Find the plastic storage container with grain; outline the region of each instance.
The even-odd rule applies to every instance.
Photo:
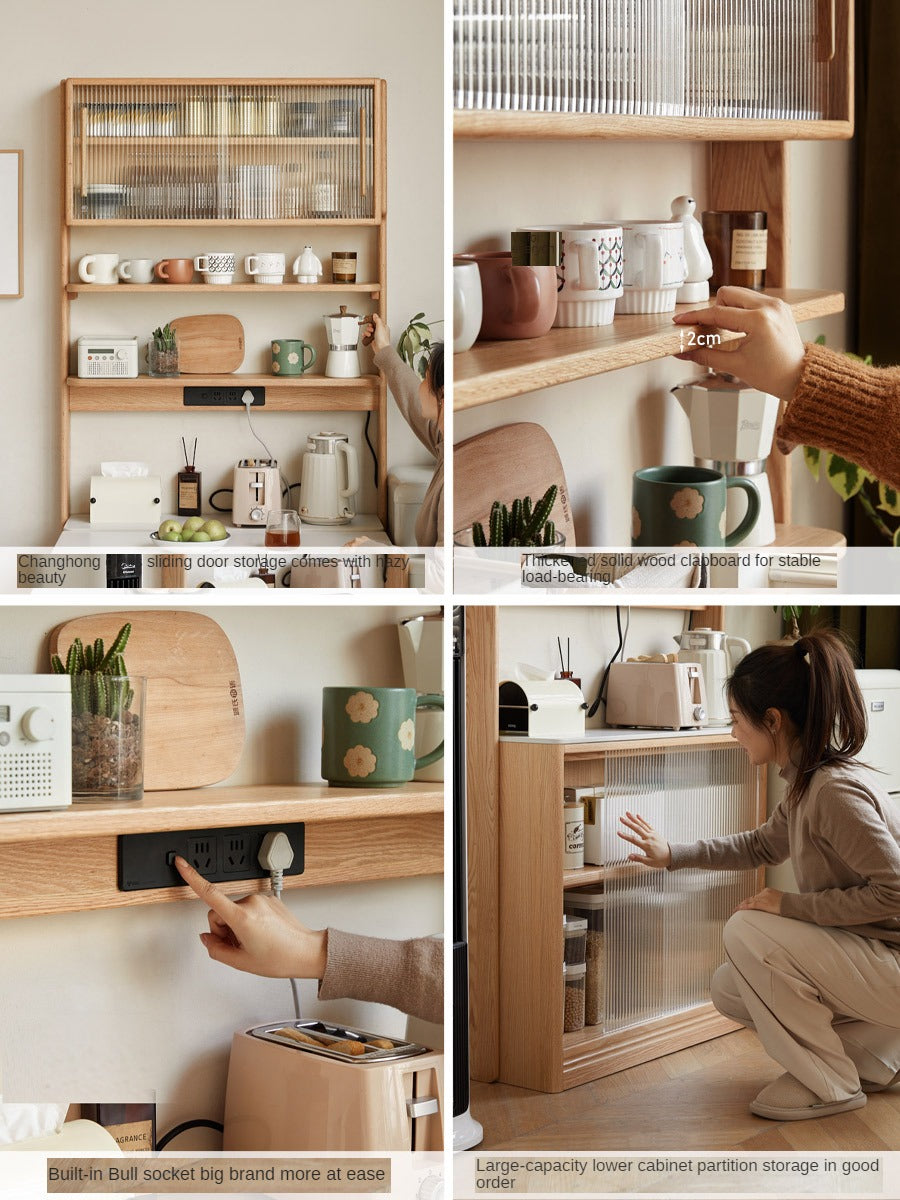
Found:
[[[584,918],[570,916],[563,914],[564,962],[567,965],[586,962],[586,954],[587,922]]]
[[[586,948],[585,1024],[590,1025],[602,1024],[604,1016],[605,948],[604,922],[606,901],[605,892],[594,888],[567,890],[564,901],[564,911],[567,916],[585,919],[587,925]]]
[[[585,963],[567,965],[563,963],[564,989],[564,1010],[563,1031],[567,1033],[577,1031],[584,1028],[585,1022],[585,978],[586,968]]]

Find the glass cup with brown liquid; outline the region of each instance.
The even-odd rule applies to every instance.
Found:
[[[300,523],[298,511],[293,510],[270,510],[267,515],[265,539],[265,547],[296,547],[300,545]]]

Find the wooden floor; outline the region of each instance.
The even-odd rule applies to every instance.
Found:
[[[760,1089],[781,1073],[751,1031],[743,1030],[552,1096],[502,1084],[472,1083],[471,1112],[484,1128],[484,1139],[478,1150],[629,1150],[884,1151],[900,1146],[900,1087],[868,1098],[867,1106],[845,1114],[796,1122],[775,1122],[753,1116],[746,1107]]]

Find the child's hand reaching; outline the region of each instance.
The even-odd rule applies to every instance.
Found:
[[[642,852],[629,854],[628,859],[643,865],[659,869],[668,867],[671,862],[671,854],[668,843],[646,820],[639,815],[628,812],[619,821],[630,833],[618,829],[618,836],[637,847]]]

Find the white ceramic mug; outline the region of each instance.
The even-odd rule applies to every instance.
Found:
[[[152,259],[142,259],[124,260],[118,264],[118,276],[121,281],[136,284],[147,284],[152,282],[154,263]]]
[[[87,254],[78,261],[78,276],[84,283],[103,285],[118,284],[117,268],[119,263],[119,255],[114,253]]]
[[[658,313],[674,311],[677,292],[686,279],[687,271],[684,249],[683,227],[680,221],[630,220],[622,222],[624,241],[624,293],[615,306],[618,313]]]
[[[285,270],[285,254],[277,252],[258,252],[244,257],[244,270],[247,275],[254,277],[254,281],[259,284],[281,284],[284,278]]]
[[[475,262],[455,263],[453,269],[453,353],[458,353],[469,349],[477,339],[482,320],[483,310],[481,281],[479,267]]]
[[[194,258],[194,269],[203,274],[204,280],[207,284],[224,285],[232,283],[236,267],[236,255],[232,252],[206,252]]]
[[[552,226],[530,226],[535,229],[561,233],[561,258],[558,273],[560,284],[556,317],[553,324],[557,327],[594,327],[613,323],[617,298],[623,295],[623,231],[620,225],[565,223]]]

